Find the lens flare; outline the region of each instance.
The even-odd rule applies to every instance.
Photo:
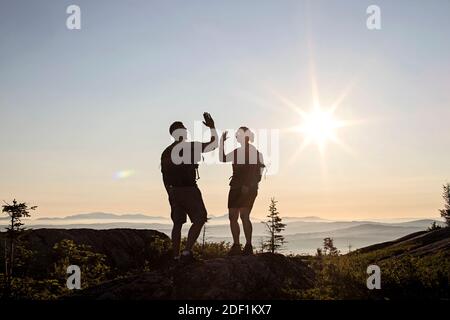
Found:
[[[117,180],[124,179],[128,178],[134,175],[135,174],[134,170],[122,170],[114,173],[113,177]]]

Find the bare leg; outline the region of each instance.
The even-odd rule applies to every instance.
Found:
[[[198,223],[193,223],[189,230],[185,249],[191,251],[196,241],[199,236],[204,224],[204,222],[199,223],[197,222]]]
[[[173,227],[171,237],[172,235],[172,243],[173,255],[174,257],[178,257],[180,253],[181,238],[181,234],[182,224],[174,224]]]
[[[240,229],[238,221],[239,215],[239,209],[237,208],[229,208],[229,213],[230,227],[233,239],[234,244],[239,245],[240,243],[240,239],[239,241],[240,235]]]
[[[251,245],[252,243],[252,224],[249,217],[251,210],[251,208],[240,208],[240,215],[242,222],[247,245]]]

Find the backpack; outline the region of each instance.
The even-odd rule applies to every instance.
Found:
[[[176,146],[178,142],[174,142],[164,150],[161,156],[161,170],[163,178],[164,184],[166,187],[173,186],[177,187],[192,186],[196,186],[196,182],[198,179],[198,164],[194,163],[188,163],[174,164],[172,160],[172,149]]]
[[[232,164],[233,170],[233,176],[231,177],[230,186],[240,186],[244,185],[251,186],[257,186],[262,179],[263,171],[265,167],[264,163],[261,162],[260,158],[260,154],[258,151],[257,163],[253,164]]]

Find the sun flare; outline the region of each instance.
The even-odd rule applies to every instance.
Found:
[[[327,143],[331,141],[333,142],[337,141],[336,133],[337,129],[343,126],[343,123],[336,118],[333,113],[333,110],[326,110],[318,106],[316,106],[313,110],[308,113],[304,112],[300,112],[301,118],[301,123],[298,127],[294,128],[304,136],[304,140],[303,147],[313,144],[317,145],[320,151],[323,151]]]

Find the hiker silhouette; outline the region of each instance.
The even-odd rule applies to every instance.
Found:
[[[192,249],[200,233],[203,226],[207,220],[207,211],[204,204],[201,193],[197,185],[198,176],[198,163],[200,162],[202,153],[210,152],[217,148],[218,144],[218,136],[213,119],[209,113],[203,113],[204,120],[203,124],[211,129],[211,141],[205,142],[187,141],[187,129],[180,120],[175,122],[170,126],[169,131],[175,141],[164,150],[161,156],[161,168],[164,184],[168,194],[169,201],[171,208],[171,218],[173,222],[172,237],[173,255],[176,260],[180,259],[188,262],[193,260]],[[181,234],[182,226],[186,221],[188,215],[192,223],[189,230],[186,245],[180,256]]]
[[[258,185],[261,179],[263,168],[265,167],[262,154],[256,148],[252,143],[254,140],[254,133],[247,127],[242,126],[238,129],[235,135],[236,139],[240,146],[228,154],[225,153],[224,146],[227,135],[226,130],[221,137],[219,147],[220,161],[225,162],[231,162],[233,173],[229,184],[230,188],[228,196],[228,203],[230,226],[233,238],[233,245],[230,251],[229,255],[238,255],[242,253],[245,255],[253,254],[252,239],[252,224],[250,220],[250,215],[253,205],[258,193]],[[241,252],[240,239],[239,241],[240,229],[238,221],[239,216],[242,222],[246,241],[243,252]]]

